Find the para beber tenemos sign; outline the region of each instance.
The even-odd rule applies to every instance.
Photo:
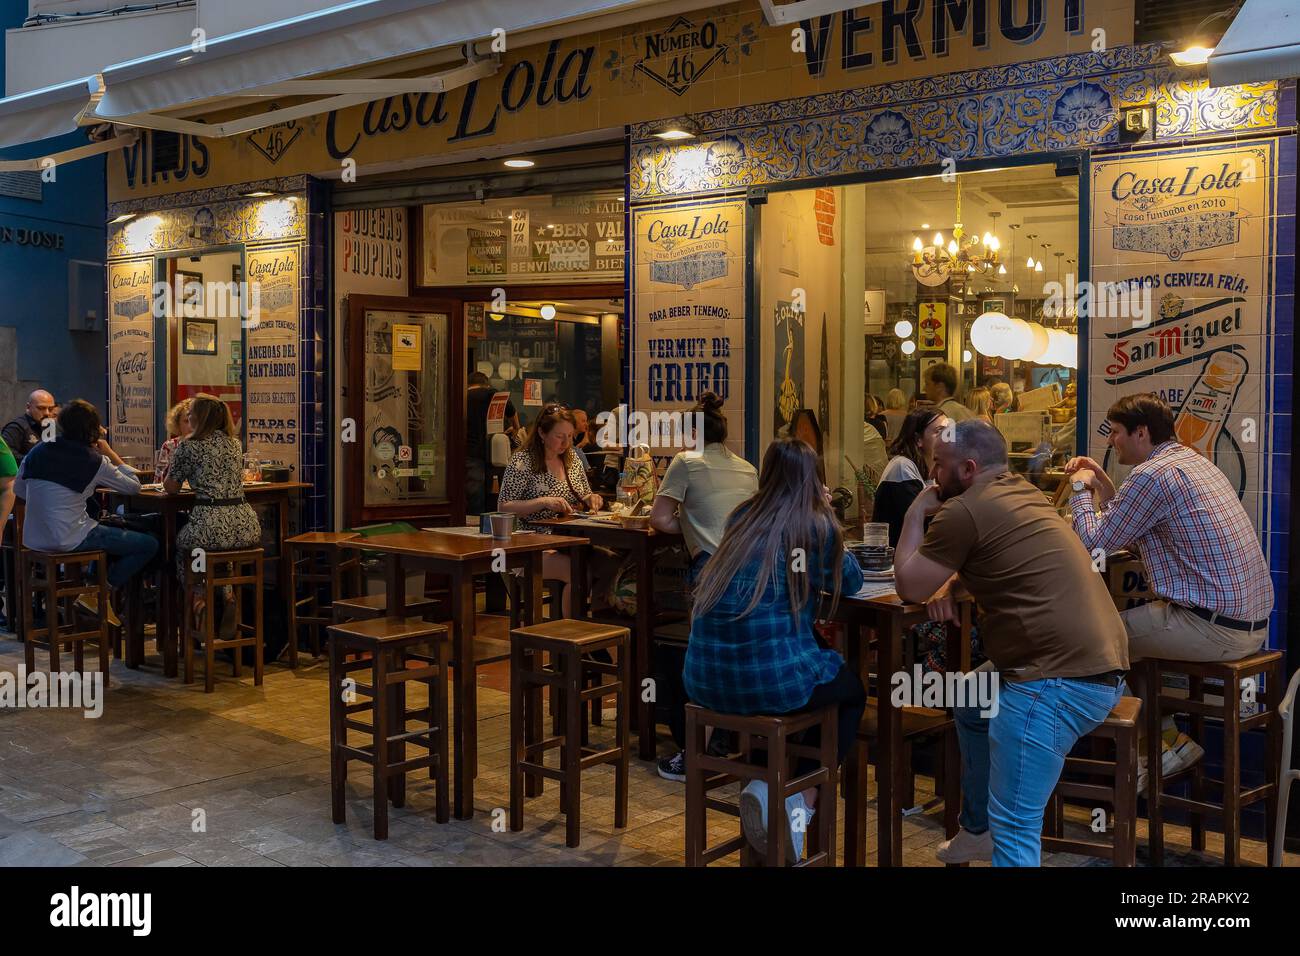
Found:
[[[729,441],[734,451],[743,452],[744,337],[745,333],[744,201],[728,201],[639,209],[634,218],[635,247],[633,384],[635,411],[649,414],[686,411],[694,406],[702,392],[712,391],[728,402]],[[664,457],[676,448],[655,449],[656,454]]]
[[[1095,161],[1092,170],[1092,282],[1150,291],[1154,312],[1141,321],[1115,314],[1090,315],[1089,453],[1116,475],[1118,466],[1107,454],[1106,410],[1120,395],[1155,391],[1174,408],[1177,439],[1212,460],[1230,480],[1259,531],[1267,532],[1271,400],[1273,361],[1274,247],[1277,141],[1264,139],[1245,144],[1172,149]]]

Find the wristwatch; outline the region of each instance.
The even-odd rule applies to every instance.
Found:
[[[1071,486],[1074,492],[1080,492],[1085,490],[1087,486],[1081,479],[1076,479],[1072,481]]]

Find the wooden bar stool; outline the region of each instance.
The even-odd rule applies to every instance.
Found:
[[[333,623],[337,624],[361,620],[368,620],[385,617],[388,598],[385,593],[369,595],[363,595],[334,600],[332,604]],[[416,594],[407,594],[403,617],[413,617],[428,618],[438,611],[440,604],[439,599]]]
[[[332,821],[345,823],[345,786],[348,760],[360,760],[373,767],[374,839],[388,839],[388,802],[399,808],[405,805],[405,773],[427,767],[436,787],[436,820],[445,824],[449,819],[449,796],[447,706],[448,630],[445,625],[428,623],[418,618],[391,618],[383,617],[328,627]],[[410,709],[406,708],[406,683],[416,681],[427,685],[428,706]],[[349,729],[370,734],[370,745],[355,746],[348,744]],[[368,686],[357,683],[347,675],[369,668],[372,680]],[[406,760],[406,744],[424,748],[428,754]],[[370,724],[353,719],[354,714],[370,712]],[[426,726],[413,730],[406,729],[410,720],[422,720]],[[347,653],[366,654],[369,659],[345,661]],[[410,661],[423,665],[408,668]]]
[[[1104,721],[1084,739],[1113,741],[1114,755],[1113,760],[1068,756],[1061,777],[1048,803],[1042,845],[1043,851],[1075,853],[1109,860],[1113,866],[1134,867],[1136,863],[1138,736],[1141,701],[1134,697],[1122,697]],[[1063,805],[1066,797],[1081,800],[1090,808],[1109,806],[1113,814],[1113,835],[1110,841],[1071,840],[1063,838]],[[1066,774],[1108,778],[1108,784],[1065,779]]]
[[[357,537],[356,532],[309,532],[287,539],[285,543],[289,556],[289,588],[293,598],[290,608],[289,639],[289,663],[292,669],[298,665],[298,635],[300,626],[308,626],[311,651],[314,658],[320,658],[321,642],[321,629],[333,623],[332,605],[334,601],[359,594],[362,589],[359,550],[337,548],[339,542]],[[299,596],[298,587],[306,584],[306,595]],[[322,593],[328,593],[328,598],[322,601]]]
[[[686,785],[685,864],[690,867],[701,867],[740,850],[742,865],[782,867],[786,856],[785,799],[814,785],[818,790],[814,827],[810,832],[807,859],[795,861],[796,866],[834,866],[837,792],[837,711],[833,706],[805,713],[778,716],[722,714],[690,703],[686,707]],[[707,842],[707,810],[715,810],[740,818],[739,804],[709,796],[712,791],[739,781],[747,783],[753,779],[767,782],[769,815],[767,850],[764,858],[752,849],[743,833],[712,848]],[[739,734],[739,753],[722,758],[707,754],[705,726]],[[818,760],[818,768],[802,776],[794,776],[791,762],[799,756]],[[794,742],[793,737],[814,727],[820,728],[820,744],[815,747]],[[755,760],[755,750],[766,749],[766,764]]]
[[[566,842],[569,847],[580,846],[581,771],[606,762],[615,764],[615,828],[626,827],[628,793],[630,660],[628,655],[630,633],[626,627],[567,619],[511,629],[510,830],[523,830],[524,777],[560,780],[560,804],[566,818]],[[615,745],[604,750],[582,745],[584,702],[614,696],[616,700]],[[549,687],[558,698],[551,738],[539,739],[535,730],[540,724],[540,688]],[[560,768],[551,768],[544,765],[545,751],[560,747]],[[597,661],[586,656],[601,650],[617,650],[616,662]],[[592,674],[615,677],[613,681],[598,681],[587,687],[585,678]],[[550,656],[550,667],[542,667],[541,654]]]
[[[1157,866],[1163,863],[1163,811],[1170,806],[1192,814],[1191,835],[1193,850],[1205,850],[1205,815],[1214,814],[1222,820],[1224,835],[1224,865],[1235,866],[1240,862],[1240,814],[1244,807],[1261,800],[1265,801],[1266,842],[1272,846],[1278,797],[1278,773],[1281,741],[1277,708],[1285,690],[1281,651],[1264,650],[1237,661],[1195,662],[1147,658],[1138,665],[1144,667],[1150,701],[1147,710],[1148,789],[1147,798],[1151,862]],[[1205,717],[1218,718],[1223,724],[1223,781],[1206,777],[1203,760],[1172,775],[1162,776],[1161,723],[1165,714],[1189,713],[1193,739],[1204,741]],[[1262,726],[1266,732],[1264,784],[1245,789],[1241,787],[1240,734]],[[1162,675],[1167,673],[1187,676],[1189,693],[1186,699],[1162,694]],[[1251,681],[1260,710],[1251,717],[1241,718],[1242,687]],[[1222,702],[1206,702],[1204,683],[1209,679],[1223,682]],[[1191,778],[1191,798],[1167,793],[1165,785]],[[1223,802],[1215,803],[1205,797],[1206,783],[1219,787]]]
[[[45,552],[23,548],[17,553],[22,595],[17,609],[22,621],[25,663],[29,672],[35,669],[35,653],[38,642],[48,647],[51,674],[60,672],[60,652],[63,645],[71,645],[76,672],[85,672],[84,645],[87,640],[97,641],[100,668],[107,688],[110,678],[110,649],[112,642],[106,611],[109,599],[106,553],[102,551],[68,552]],[[77,620],[77,600],[84,596],[92,596],[96,602],[95,626],[82,629]],[[44,597],[45,625],[38,628],[35,607],[38,597]],[[90,617],[90,610],[83,610]]]
[[[213,692],[215,656],[218,650],[232,650],[234,677],[241,677],[243,647],[254,647],[254,684],[261,687],[263,681],[263,548],[231,551],[209,551],[205,553],[205,571],[195,571],[191,562],[186,564],[181,605],[182,622],[181,637],[184,648],[184,684],[194,683],[194,644],[202,642],[205,656],[205,693]],[[217,636],[215,601],[217,593],[225,587],[233,588],[234,600],[225,606],[224,614],[233,615],[236,623],[233,639],[222,639]],[[242,618],[245,590],[251,587],[253,591],[253,624],[244,624]],[[204,609],[201,615],[195,610],[195,597],[204,599]]]

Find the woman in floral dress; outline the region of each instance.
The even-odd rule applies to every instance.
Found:
[[[242,481],[242,452],[229,410],[222,401],[211,395],[201,394],[193,398],[189,412],[190,436],[178,445],[171,461],[164,487],[168,494],[179,493],[182,482],[188,481],[196,499],[188,524],[176,535],[177,567],[183,578],[184,569],[196,548],[211,552],[246,549],[259,546],[261,530],[255,510],[244,500]]]
[[[550,528],[534,525],[531,521],[560,517],[578,511],[597,510],[604,504],[600,495],[592,492],[580,460],[573,450],[576,422],[573,413],[561,405],[552,404],[543,408],[528,437],[525,447],[512,457],[503,477],[498,504],[498,509],[520,516],[524,528],[550,534]],[[568,557],[548,550],[543,557],[543,575],[545,579],[563,581],[566,585],[571,581]],[[566,586],[563,593],[564,615],[570,617],[570,589]]]

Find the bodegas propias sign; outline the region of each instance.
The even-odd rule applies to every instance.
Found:
[[[496,75],[444,93],[396,96],[224,140],[183,135],[174,168],[156,168],[149,130],[133,146],[109,157],[111,199],[243,182],[301,172],[338,177],[343,161],[354,160],[363,173],[367,164],[461,152],[478,146],[523,142],[726,107],[777,101],[793,97],[1090,50],[1101,14],[1081,0],[886,0],[801,23],[799,36],[788,26],[768,27],[756,2],[746,2],[506,51]],[[1129,20],[1111,9],[1106,46],[1131,43]],[[719,101],[721,90],[734,91],[735,103]]]

